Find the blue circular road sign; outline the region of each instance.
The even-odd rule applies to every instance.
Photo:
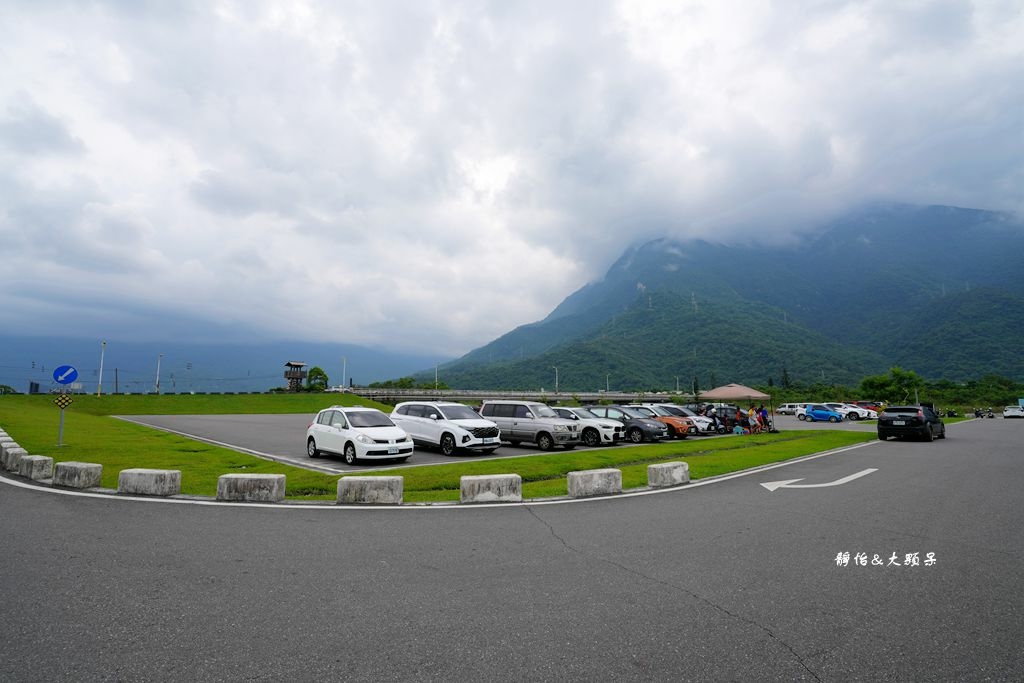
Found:
[[[69,384],[75,381],[78,377],[78,373],[77,369],[69,365],[63,365],[56,368],[53,373],[53,377],[56,382],[63,385]]]

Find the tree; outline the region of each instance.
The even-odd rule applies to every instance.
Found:
[[[782,370],[781,380],[781,384],[784,389],[788,389],[792,387],[792,383],[787,369],[785,365]]]
[[[860,384],[860,389],[863,395],[878,399],[900,403],[906,403],[912,398],[916,400],[918,391],[925,386],[923,378],[913,371],[907,371],[895,365],[890,370],[888,375],[880,375],[865,377]]]
[[[7,385],[0,384],[0,395],[9,394],[16,394],[18,393],[14,388]]]
[[[306,387],[308,391],[324,391],[328,388],[329,379],[324,370],[318,366],[314,366],[308,371]]]

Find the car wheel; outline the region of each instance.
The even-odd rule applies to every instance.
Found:
[[[888,437],[886,435],[879,433],[878,435],[878,439],[884,441],[886,441]]]
[[[836,423],[840,420],[834,416],[830,416],[828,421],[831,423]]]
[[[930,425],[926,425],[923,435],[924,440],[928,442],[932,442],[935,438]]]
[[[643,440],[643,433],[641,429],[634,427],[628,431],[627,435],[629,439],[632,443],[641,443]]]
[[[552,438],[549,434],[545,433],[540,433],[537,438],[537,444],[539,449],[543,451],[548,451],[552,450],[554,446],[554,442]]]
[[[586,428],[582,434],[582,440],[587,447],[597,447],[600,443],[600,434],[595,428]]]
[[[316,446],[315,440],[313,438],[309,438],[307,442],[307,453],[309,458],[315,458],[319,457],[320,453]]]
[[[939,436],[936,438],[942,439],[946,439],[946,432],[944,424],[943,423]]]
[[[358,459],[355,447],[353,443],[346,443],[343,453],[344,460],[346,464],[353,465],[357,463]]]
[[[452,456],[456,449],[456,445],[454,437],[448,433],[442,435],[440,442],[440,449],[442,454],[446,456]]]
[[[812,415],[806,415],[804,419],[806,420],[804,421],[814,422],[815,420],[814,416]]]
[[[796,416],[799,420],[803,421],[807,419],[805,414],[800,414]]]
[[[853,412],[850,412],[847,416],[847,420],[855,421],[860,419],[859,415]]]
[[[727,432],[727,428],[724,426],[719,426],[717,429],[717,433],[720,434],[724,434]]]

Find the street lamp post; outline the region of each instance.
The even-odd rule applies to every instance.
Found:
[[[160,367],[162,358],[164,354],[160,353],[158,356],[158,361],[156,371],[156,380],[155,384],[156,394],[160,394]]]
[[[435,363],[435,391],[437,391],[439,386],[438,373],[439,363]]]
[[[105,351],[106,341],[101,341],[101,355],[99,371],[99,376],[97,393],[97,397],[100,397],[102,392],[102,382],[104,362]]]
[[[558,369],[556,366],[552,366],[555,371],[555,393],[558,394],[559,392],[558,383],[559,385],[558,373]]]
[[[347,362],[347,357],[343,356],[342,358],[343,364],[343,369],[342,380],[341,384],[343,391],[346,386]]]

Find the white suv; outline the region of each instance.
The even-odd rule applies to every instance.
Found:
[[[460,449],[488,454],[492,453],[500,445],[500,430],[494,422],[483,418],[466,405],[452,402],[428,402],[413,401],[399,403],[391,414],[391,419],[411,436],[415,443],[439,448],[444,455],[450,456]]]
[[[360,459],[388,459],[405,460],[413,454],[414,444],[405,431],[395,425],[387,415],[377,409],[359,406],[333,406],[319,412],[307,429],[307,454],[313,459],[324,453],[332,453],[342,455],[346,463],[352,465]]]
[[[601,444],[613,444],[623,439],[624,431],[623,425],[620,421],[599,418],[584,407],[557,407],[552,408],[558,416],[570,420],[577,421],[580,426],[581,439],[586,446],[595,447]]]

